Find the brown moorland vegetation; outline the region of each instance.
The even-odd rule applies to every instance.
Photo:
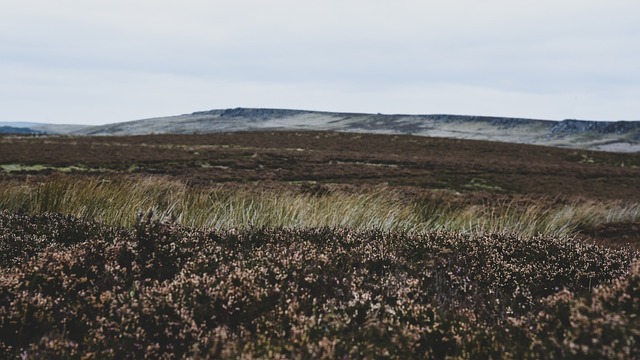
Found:
[[[511,144],[401,136],[303,132],[266,132],[183,136],[97,137],[0,136],[0,358],[463,358],[639,358],[640,340],[640,191],[640,155],[591,152]]]
[[[3,230],[0,277],[0,353],[1,357],[68,358],[203,358],[415,358],[553,358],[557,357],[634,358],[639,356],[638,314],[640,310],[640,266],[637,253],[544,236],[522,238],[512,235],[467,236],[450,233],[408,234],[323,228],[297,229],[194,230],[142,217],[131,230],[118,229],[59,215],[29,216],[0,213],[0,226]]]
[[[165,135],[122,137],[0,137],[0,162],[15,175],[21,173],[49,173],[54,169],[102,173],[127,172],[146,174],[166,174],[193,185],[208,185],[223,182],[307,182],[365,184],[387,183],[392,186],[410,186],[425,189],[442,189],[463,192],[486,190],[492,192],[577,197],[639,201],[640,155],[585,151],[492,142],[404,136],[319,132],[258,132],[197,135]]]

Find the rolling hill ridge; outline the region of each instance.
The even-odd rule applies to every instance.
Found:
[[[235,108],[202,111],[175,116],[161,117],[102,125],[70,128],[47,128],[41,125],[34,130],[77,135],[117,136],[159,134],[196,134],[247,131],[329,131],[386,134],[407,134],[423,136],[496,141],[617,152],[640,152],[640,121],[596,121],[574,120],[553,121],[536,119],[436,114],[429,115],[381,114],[355,113],[259,108]]]

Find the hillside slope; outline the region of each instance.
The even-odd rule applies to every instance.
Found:
[[[299,110],[235,108],[223,110],[212,110],[176,116],[155,118],[84,128],[73,133],[81,135],[138,135],[172,133],[177,134],[209,133],[265,130],[271,131],[288,130],[314,130],[387,134],[408,134],[424,136],[484,140],[622,152],[640,152],[640,122],[620,121],[616,122],[571,120],[555,121],[513,118],[448,115],[395,115],[325,112]]]
[[[0,134],[67,134],[81,130],[90,126],[85,125],[63,124],[33,123],[34,122],[0,122]]]
[[[5,126],[0,123],[0,134],[13,134],[17,135],[32,134],[39,134],[40,132],[33,130],[29,128],[23,127]]]

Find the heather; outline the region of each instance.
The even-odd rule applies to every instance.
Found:
[[[415,233],[374,229],[253,227],[222,229],[183,226],[150,214],[139,216],[132,226],[120,227],[65,215],[29,215],[4,211],[0,215],[2,257],[0,264],[0,349],[2,357],[53,358],[395,358],[423,357],[430,358],[546,358],[550,357],[633,358],[639,357],[640,265],[636,251],[598,246],[568,237],[526,236],[505,233],[465,234],[440,231]]]

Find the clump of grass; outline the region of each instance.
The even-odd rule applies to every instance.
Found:
[[[524,205],[513,202],[499,202],[494,204],[466,205],[451,207],[441,205],[434,207],[429,204],[423,204],[420,210],[423,215],[425,228],[470,233],[484,233],[489,232],[514,233],[529,236],[540,234],[559,236],[573,235],[583,229],[609,223],[636,222],[640,220],[640,204],[620,201],[579,201],[563,204],[528,204]]]
[[[63,213],[82,218],[88,218],[112,225],[131,226],[139,212],[153,213],[162,218],[172,218],[180,224],[198,227],[230,228],[252,226],[295,227],[325,227],[378,228],[386,230],[408,230],[419,220],[411,208],[399,201],[399,195],[391,192],[341,193],[332,193],[322,196],[292,191],[263,191],[221,186],[208,189],[191,189],[181,183],[153,177],[145,177],[134,180],[103,181],[92,179],[52,181],[38,184],[5,186],[0,192],[0,209],[40,214],[47,213]]]
[[[38,214],[49,213],[60,213],[98,221],[109,225],[132,226],[139,212],[154,213],[160,218],[171,218],[178,223],[186,226],[228,229],[252,226],[285,227],[343,227],[355,229],[376,229],[386,231],[420,232],[438,230],[476,234],[491,232],[498,233],[516,233],[522,236],[541,234],[556,236],[571,235],[582,229],[607,223],[640,221],[640,204],[617,201],[578,201],[566,203],[529,202],[524,204],[512,199],[494,202],[474,203],[444,201],[426,197],[412,197],[388,187],[373,187],[358,191],[343,191],[339,189],[329,189],[319,193],[304,191],[297,187],[274,190],[242,186],[219,186],[208,188],[191,188],[182,183],[164,178],[147,176],[107,180],[61,177],[44,183],[28,184],[7,184],[0,191],[0,209]]]

